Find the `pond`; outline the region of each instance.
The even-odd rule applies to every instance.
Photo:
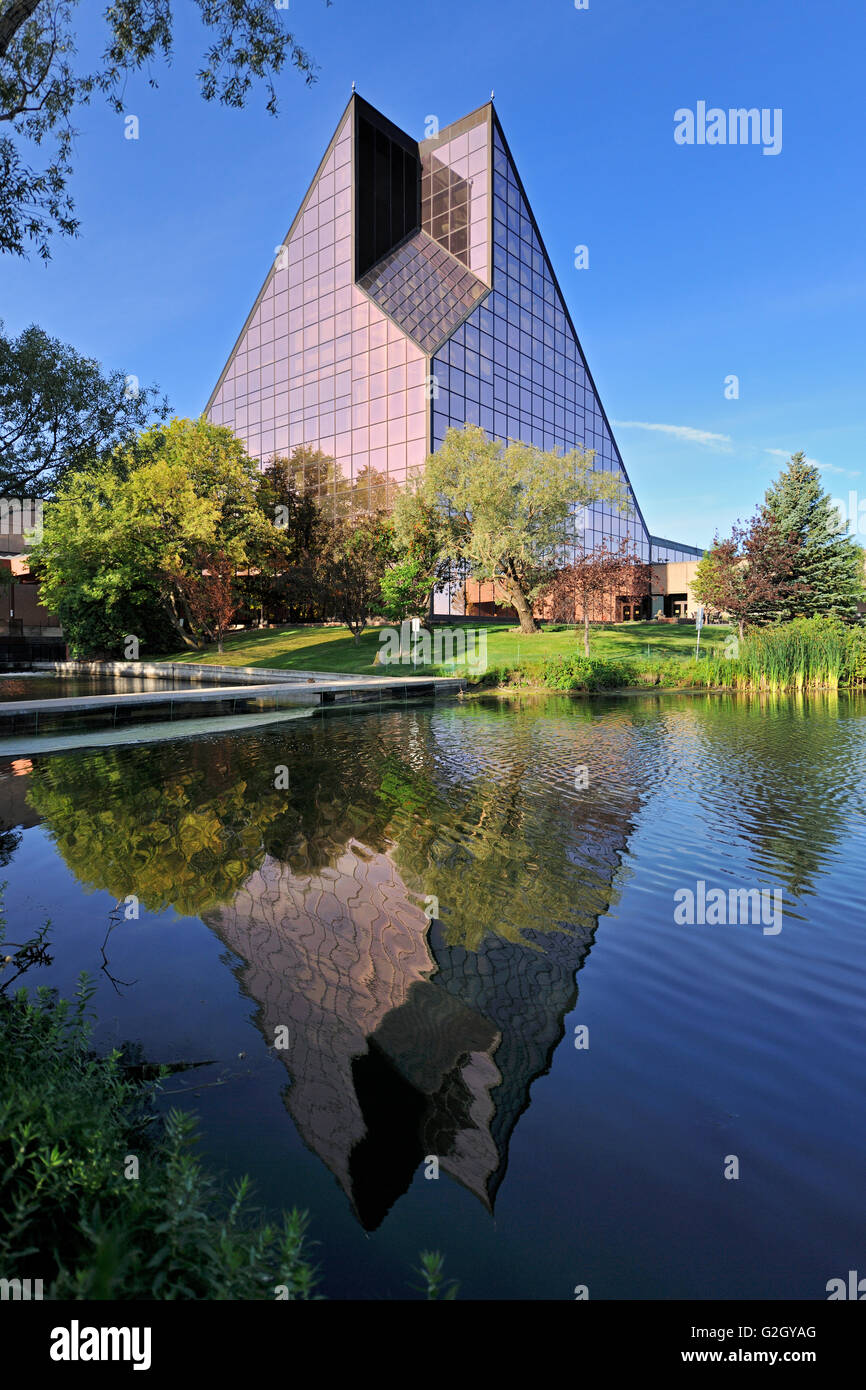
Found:
[[[863,1200],[866,965],[863,948],[866,883],[866,699],[700,696],[492,699],[330,714],[262,729],[13,759],[0,765],[0,856],[9,938],[18,941],[50,917],[53,961],[27,978],[72,993],[80,970],[95,977],[99,1046],[135,1040],[150,1060],[209,1062],[169,1080],[161,1104],[197,1112],[207,1162],[229,1180],[248,1171],[263,1208],[306,1207],[327,1297],[368,1299],[411,1296],[419,1250],[440,1249],[463,1298],[571,1298],[582,1284],[593,1298],[826,1298],[826,1281],[862,1266],[866,1241]]]
[[[145,693],[194,688],[187,682],[173,679],[159,680],[142,677],[115,677],[62,676],[46,674],[12,673],[0,673],[0,702],[15,702],[39,699],[57,699],[91,695]]]

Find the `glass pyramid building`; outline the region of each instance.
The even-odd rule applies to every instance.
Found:
[[[206,407],[210,420],[230,427],[263,462],[280,455],[312,460],[320,501],[340,506],[387,507],[397,487],[441,444],[448,427],[479,423],[491,437],[519,439],[544,449],[593,449],[597,466],[622,476],[632,510],[626,514],[600,503],[587,510],[583,540],[588,547],[629,537],[642,558],[655,562],[697,559],[702,551],[649,535],[492,102],[419,143],[354,93]],[[437,612],[463,611],[457,584],[436,597]]]

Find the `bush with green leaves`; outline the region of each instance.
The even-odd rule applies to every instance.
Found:
[[[197,1122],[181,1111],[159,1115],[154,1104],[163,1078],[178,1069],[131,1062],[129,1046],[100,1057],[92,1048],[88,1005],[95,988],[82,973],[73,1002],[46,988],[10,994],[10,987],[32,966],[49,964],[48,923],[24,943],[5,943],[5,920],[0,910],[0,1051],[5,1063],[0,1098],[0,1267],[6,1280],[42,1281],[42,1298],[84,1300],[315,1300],[318,1275],[306,1248],[308,1215],[293,1208],[278,1225],[257,1221],[249,1205],[250,1179],[242,1177],[228,1196],[196,1157]],[[458,1285],[446,1280],[440,1251],[420,1253],[421,1290],[428,1300],[454,1300]]]
[[[196,1121],[177,1110],[160,1119],[153,1104],[159,1082],[145,1082],[131,1075],[119,1050],[100,1058],[91,1048],[87,1005],[93,991],[82,976],[73,1004],[41,988],[32,999],[23,988],[11,998],[0,997],[0,1052],[4,1059],[4,1081],[0,1104],[0,1266],[6,1278],[41,1279],[46,1299],[308,1299],[314,1296],[316,1275],[305,1250],[307,1215],[293,1209],[279,1225],[259,1223],[249,1210],[249,1181],[242,1178],[228,1198],[195,1156]],[[138,1159],[139,1177],[128,1177],[130,1156]]]
[[[634,664],[626,662],[620,662],[573,653],[568,655],[550,658],[541,664],[541,679],[548,688],[561,691],[576,690],[591,691],[624,687],[637,682]]]
[[[458,1281],[446,1280],[444,1272],[444,1257],[440,1251],[421,1251],[420,1256],[420,1266],[415,1272],[421,1276],[422,1284],[416,1286],[424,1291],[427,1301],[455,1301],[459,1287]]]

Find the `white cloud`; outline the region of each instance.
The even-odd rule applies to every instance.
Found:
[[[816,467],[819,471],[851,477],[861,476],[859,470],[848,470],[832,464],[826,464],[806,455],[805,461],[808,465]],[[766,448],[765,453],[786,460],[790,459],[793,451],[776,448]]]
[[[728,452],[732,447],[732,440],[729,436],[698,429],[688,426],[632,421],[612,421],[613,426],[618,429],[632,428],[665,433],[684,442],[693,443]]]

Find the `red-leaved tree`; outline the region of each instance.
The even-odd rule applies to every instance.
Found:
[[[697,599],[719,614],[725,613],[737,623],[741,641],[747,622],[756,625],[777,620],[789,599],[807,593],[809,587],[792,579],[801,542],[796,536],[783,534],[770,511],[762,506],[745,527],[735,523],[730,537],[719,539],[718,534],[698,565],[692,589]]]
[[[581,616],[583,621],[585,655],[590,656],[590,621],[603,620],[611,613],[618,598],[638,600],[651,592],[651,567],[636,552],[628,539],[623,539],[616,549],[609,549],[605,542],[590,550],[579,544],[575,548],[573,562],[559,571],[545,592],[546,603],[552,617],[557,621],[574,622]]]
[[[199,549],[196,553],[193,571],[177,573],[173,576],[181,592],[197,636],[216,642],[219,654],[223,654],[223,640],[241,604],[236,585],[234,564],[223,551],[210,552]]]

